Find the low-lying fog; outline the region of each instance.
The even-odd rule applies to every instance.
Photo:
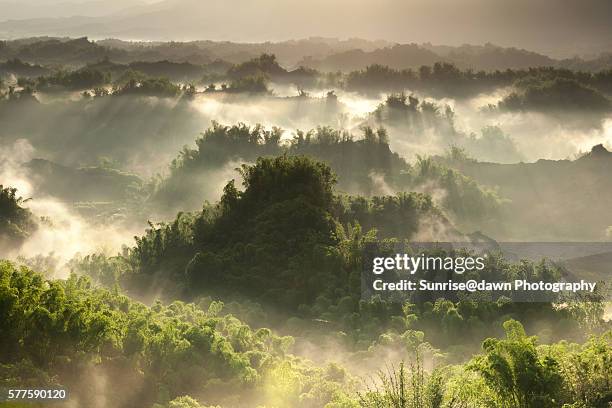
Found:
[[[298,97],[298,89],[292,86],[275,85],[272,95],[252,96],[218,93],[200,93],[190,99],[112,97],[78,100],[77,95],[37,94],[38,103],[16,105],[11,115],[5,116],[0,135],[1,180],[4,185],[16,187],[20,196],[33,199],[25,204],[38,217],[48,217],[54,221],[43,225],[14,256],[23,255],[29,257],[52,254],[63,263],[75,255],[103,250],[116,251],[124,244],[130,244],[132,236],[142,233],[151,214],[140,214],[136,219],[118,223],[110,223],[100,219],[89,219],[74,208],[76,204],[35,188],[23,167],[34,158],[42,158],[73,168],[102,164],[136,174],[145,182],[157,174],[166,175],[170,163],[184,146],[193,146],[196,138],[214,121],[229,125],[241,122],[251,125],[260,124],[268,128],[278,126],[284,130],[283,139],[291,139],[297,130],[309,130],[322,125],[349,130],[359,139],[363,124],[382,125],[388,129],[391,149],[410,162],[420,156],[443,155],[453,143],[472,138],[466,149],[470,155],[470,146],[474,146],[474,156],[481,161],[511,162],[574,158],[599,143],[612,148],[612,117],[599,118],[587,123],[568,114],[561,117],[535,112],[503,113],[487,110],[487,105],[494,105],[511,91],[506,88],[465,100],[425,98],[415,94],[419,99],[434,103],[443,122],[447,105],[452,111],[450,136],[448,126],[441,128],[435,120],[416,130],[408,122],[378,122],[373,119],[375,110],[386,101],[386,93],[376,97],[335,90],[335,97],[330,97],[327,90],[309,90]],[[207,197],[213,202],[218,199],[226,182],[236,176],[235,168],[240,164],[232,162],[217,171],[213,180],[205,180],[210,191]],[[506,143],[514,144],[515,152],[510,152],[504,147],[478,142],[483,137],[482,128],[498,126]]]

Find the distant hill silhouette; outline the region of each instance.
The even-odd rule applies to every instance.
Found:
[[[604,54],[592,60],[577,58],[557,60],[541,54],[523,49],[502,47],[494,45],[433,46],[429,44],[405,44],[357,39],[340,40],[332,38],[312,37],[305,39],[276,42],[246,43],[221,41],[155,42],[127,41],[112,39],[94,41],[84,37],[75,38],[57,37],[36,37],[0,42],[0,60],[18,59],[25,62],[40,64],[74,64],[95,63],[107,58],[114,62],[129,63],[140,61],[155,62],[167,60],[171,62],[205,65],[221,62],[225,64],[238,64],[264,54],[274,54],[281,65],[289,70],[302,66],[323,71],[352,71],[362,69],[374,64],[384,65],[395,69],[418,68],[424,65],[430,66],[437,62],[451,63],[461,69],[483,70],[487,71],[551,66],[576,70],[597,71],[612,68],[612,55]]]
[[[84,167],[76,168],[64,166],[44,159],[34,159],[24,165],[35,184],[36,189],[39,193],[51,195],[69,201],[95,201],[124,200],[127,196],[140,188],[144,182],[138,176],[110,168],[100,167]]]
[[[417,67],[423,65],[431,65],[443,59],[437,54],[421,47],[416,44],[398,44],[391,47],[382,48],[367,52],[360,49],[356,49],[334,54],[319,60],[308,58],[303,60],[298,64],[325,71],[348,71],[362,69],[369,65],[377,63],[397,69],[412,67]]]
[[[353,50],[331,55],[319,60],[307,59],[300,61],[302,65],[327,71],[344,71],[362,69],[369,65],[376,64],[386,65],[395,69],[416,68],[425,65],[431,65],[436,62],[451,62],[461,68],[469,68],[477,70],[494,70],[517,69],[541,66],[557,66],[559,62],[547,56],[521,49],[500,47],[490,44],[483,46],[476,46],[466,45],[459,47],[436,47],[429,45],[405,44],[398,44],[394,46],[367,52],[360,50]]]
[[[447,165],[457,169],[481,184],[496,189],[501,197],[510,201],[505,204],[506,220],[510,226],[506,234],[516,239],[533,240],[608,240],[612,224],[612,161],[612,153],[601,144],[593,147],[590,152],[575,160],[540,160],[534,163],[499,164],[465,160],[455,161],[438,158]]]
[[[491,43],[526,48],[555,57],[571,58],[576,55],[594,55],[611,50],[610,20],[611,4],[605,0],[583,0],[579,2],[551,0],[525,1],[505,1],[473,0],[466,2],[446,0],[440,2],[424,0],[381,2],[357,2],[349,0],[321,1],[279,0],[102,0],[0,0],[0,38],[16,38],[45,35],[77,37],[137,39],[148,41],[187,41],[208,39],[222,41],[257,43],[303,38],[314,35],[329,37],[383,39],[397,43],[416,42],[454,45]],[[361,46],[353,46],[336,52],[358,49],[369,51]],[[307,51],[303,56],[316,55]]]

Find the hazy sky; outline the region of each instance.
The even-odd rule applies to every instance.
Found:
[[[12,23],[0,25],[0,36],[18,36],[22,34],[49,34],[88,35],[92,37],[116,37],[146,39],[222,39],[238,41],[252,41],[279,40],[312,36],[357,37],[405,42],[431,42],[437,44],[459,45],[465,43],[481,44],[487,42],[508,46],[516,46],[556,55],[567,55],[606,51],[612,52],[612,0],[299,0],[167,0],[154,5],[138,0],[114,0],[92,1],[87,14],[87,0],[68,2],[56,0],[18,0],[19,8],[2,6],[7,0],[0,1],[0,21],[10,18],[20,10],[18,18],[24,18],[29,5],[36,5],[63,4],[53,6],[46,16],[69,15],[96,16],[95,20],[79,21],[73,18],[52,24],[47,22]],[[41,17],[40,10],[31,12],[33,17]],[[112,17],[99,17],[106,9]],[[128,11],[118,12],[123,7]]]

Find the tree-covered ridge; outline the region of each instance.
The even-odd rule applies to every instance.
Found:
[[[602,112],[609,112],[612,108],[612,101],[599,91],[572,78],[559,77],[553,79],[539,80],[528,76],[515,84],[519,91],[512,93],[499,102],[499,109],[513,111],[519,110],[526,111],[541,111],[545,112],[570,111],[596,114]]]
[[[20,91],[11,86],[8,91],[0,91],[0,120],[3,124],[2,143],[12,143],[22,135],[28,134],[28,140],[37,151],[39,156],[55,162],[73,167],[96,166],[103,159],[118,163],[126,170],[125,164],[142,155],[147,156],[145,161],[160,160],[159,156],[151,157],[158,153],[154,146],[169,154],[179,149],[182,144],[192,140],[194,135],[202,129],[202,116],[194,114],[189,98],[178,98],[170,103],[162,98],[151,98],[144,102],[142,96],[151,95],[152,89],[176,92],[179,87],[167,81],[137,82],[126,86],[126,95],[90,98],[90,93],[107,96],[113,89],[97,88],[89,90],[86,98],[74,100],[64,100],[41,103],[25,89]],[[33,118],[27,121],[17,119],[24,117]],[[176,138],[184,141],[177,145]],[[71,146],[67,150],[62,146]],[[123,90],[124,85],[118,87]]]
[[[477,253],[433,241],[460,241],[486,247],[484,269],[457,274],[447,270],[423,270],[416,277],[438,282],[600,280],[609,269],[612,252],[561,261],[503,256],[496,241],[608,240],[612,235],[612,154],[606,150],[612,72],[609,57],[587,72],[544,67],[481,71],[468,69],[472,57],[490,65],[512,63],[514,50],[460,48],[401,46],[382,52],[346,52],[347,57],[401,52],[446,53],[457,65],[431,59],[408,68],[385,59],[353,72],[323,72],[286,62],[295,44],[331,56],[339,43],[322,39],[283,44],[177,43],[31,39],[0,42],[0,156],[0,173],[27,180],[35,200],[32,210],[58,214],[36,221],[14,189],[0,187],[0,257],[16,257],[17,261],[0,262],[0,387],[67,387],[70,408],[405,408],[606,408],[611,402],[611,317],[600,282],[592,295],[553,294],[548,302],[518,302],[512,293],[424,292],[371,296],[367,289],[372,253],[392,257],[398,253],[463,258]],[[539,157],[564,157],[597,137],[602,142],[580,158],[555,161]],[[537,61],[538,56],[523,54],[525,61]],[[192,137],[213,121],[195,142]]]
[[[274,323],[300,341],[316,333],[324,339],[334,338],[342,349],[356,353],[353,358],[378,359],[383,352],[406,354],[421,350],[434,355],[437,362],[446,358],[434,348],[448,352],[447,361],[455,362],[474,351],[474,344],[500,331],[503,322],[513,317],[551,341],[563,336],[582,340],[589,331],[601,331],[606,327],[600,298],[589,303],[567,300],[562,307],[555,304],[523,304],[466,297],[461,299],[421,299],[416,305],[361,299],[360,283],[364,245],[374,242],[390,249],[403,238],[411,238],[424,226],[437,225],[442,229],[452,228],[427,195],[414,193],[368,198],[339,195],[334,191],[335,176],[329,166],[302,156],[283,155],[258,159],[254,165],[241,167],[242,189],[229,182],[219,203],[194,214],[182,213],[170,224],[153,225],[134,247],[113,258],[90,256],[73,264],[74,271],[91,275],[96,281],[112,287],[120,283],[131,295],[162,294],[174,299],[199,299],[204,295],[262,303],[261,315],[254,303],[247,303],[246,318],[259,327]],[[31,278],[36,284],[23,283],[14,267],[8,267],[8,283],[0,295],[7,297],[6,327],[22,322],[6,342],[10,352],[2,367],[5,377],[17,384],[69,384],[80,393],[79,381],[105,373],[123,381],[114,388],[136,390],[119,394],[133,406],[200,404],[182,396],[191,395],[204,403],[233,407],[260,403],[272,406],[321,407],[395,406],[385,390],[370,392],[361,399],[343,370],[333,366],[323,369],[313,368],[258,340],[236,340],[259,334],[220,311],[218,304],[199,302],[205,312],[193,305],[175,303],[165,307],[158,304],[149,309],[117,293],[91,288],[85,278],[47,283],[41,278]],[[584,348],[596,357],[578,361],[576,345],[557,359],[568,359],[566,377],[548,385],[551,364],[530,347],[526,357],[538,380],[537,398],[518,380],[501,390],[495,387],[505,373],[489,372],[486,360],[474,362],[484,374],[461,367],[446,369],[447,377],[416,372],[415,382],[407,392],[425,404],[424,385],[433,377],[438,400],[471,406],[502,406],[511,394],[537,403],[588,401],[606,401],[605,380],[600,361],[606,361],[605,337]],[[498,256],[489,257],[484,274],[489,277],[559,280],[562,270],[547,263],[509,263]],[[416,176],[428,179],[428,172],[441,168],[425,160]],[[515,361],[501,350],[486,348],[494,362],[501,353],[511,367]],[[367,131],[373,144],[384,142],[384,132]],[[324,139],[337,143],[342,133],[331,132]],[[576,369],[581,366],[589,380],[577,380]],[[22,296],[18,288],[32,287],[33,296]],[[264,141],[277,139],[275,131],[267,131]],[[298,143],[309,144],[311,136],[301,134]],[[268,310],[282,311],[280,317],[265,316]],[[571,391],[568,385],[584,384],[578,392]],[[14,344],[27,346],[13,355]],[[466,274],[465,279],[479,279],[483,276]],[[513,375],[526,376],[521,367]],[[257,141],[261,132],[250,132]],[[92,395],[87,387],[82,394]]]
[[[152,228],[145,237],[139,239],[129,257],[138,273],[154,274],[158,271],[174,271],[176,279],[187,280],[192,290],[217,288],[222,291],[228,288],[258,295],[262,302],[280,303],[290,308],[313,302],[316,296],[343,286],[348,277],[340,243],[346,227],[350,229],[359,224],[369,228],[376,226],[383,236],[411,237],[418,232],[421,220],[427,219],[443,228],[453,228],[427,195],[413,193],[367,199],[360,197],[337,196],[333,189],[336,178],[329,166],[302,156],[283,155],[272,158],[259,158],[254,166],[242,165],[243,190],[239,191],[233,181],[227,184],[220,202],[214,207],[206,206],[202,212],[194,216],[182,214],[172,223],[159,229]]]
[[[328,166],[304,157],[283,155],[272,158],[259,158],[254,166],[242,166],[243,190],[239,190],[233,181],[227,184],[220,202],[214,206],[208,204],[198,213],[181,213],[171,223],[151,225],[144,236],[136,238],[136,245],[117,257],[88,257],[72,265],[75,272],[84,273],[109,286],[118,283],[132,293],[142,296],[153,292],[171,298],[196,299],[202,296],[220,296],[226,299],[260,303],[266,310],[282,310],[274,321],[297,332],[309,333],[322,321],[341,332],[344,347],[362,349],[379,340],[393,344],[407,344],[427,333],[443,333],[427,339],[437,347],[451,347],[461,339],[473,345],[491,331],[485,320],[497,327],[509,316],[519,319],[530,328],[544,322],[554,328],[553,332],[578,333],[585,327],[604,327],[600,297],[594,295],[592,309],[572,299],[565,300],[567,307],[557,308],[553,303],[537,304],[486,300],[468,296],[441,300],[434,294],[420,296],[418,305],[407,307],[379,299],[369,302],[362,299],[361,286],[365,245],[378,244],[382,251],[393,251],[394,245],[415,239],[436,240],[435,236],[451,237],[460,235],[426,194],[411,193],[369,198],[336,195],[333,189],[334,176]],[[519,278],[552,281],[560,279],[565,272],[560,266],[526,261],[511,263],[492,252],[487,259],[485,270],[455,277],[455,279],[497,279],[508,282]],[[268,318],[259,315],[249,323],[260,324]],[[386,340],[379,336],[391,329],[395,333]],[[425,278],[433,280],[440,271],[431,271]]]
[[[275,54],[283,66],[304,66],[330,72],[359,70],[378,62],[396,69],[414,68],[439,62],[453,63],[462,68],[471,68],[476,71],[488,71],[514,69],[525,69],[531,67],[552,67],[592,71],[609,68],[610,63],[609,56],[605,54],[587,60],[580,58],[556,60],[541,54],[511,47],[507,48],[488,43],[481,46],[467,45],[456,47],[427,44],[395,44],[385,41],[371,41],[360,39],[344,40],[314,37],[307,39],[278,42],[252,43],[235,43],[223,41],[155,42],[124,41],[112,38],[96,41],[92,41],[85,38],[55,38],[44,37],[3,41],[0,45],[0,59],[20,58],[25,61],[46,64],[75,64],[94,63],[106,57],[120,63],[167,61],[178,64],[188,61],[192,63],[205,65],[220,60],[228,64],[239,64],[262,54]]]
[[[500,201],[495,194],[480,187],[472,180],[429,159],[421,158],[412,166],[390,149],[387,132],[383,127],[375,130],[367,126],[363,128],[363,137],[358,139],[348,132],[327,127],[319,127],[307,132],[297,131],[288,143],[282,140],[283,131],[279,128],[266,129],[260,125],[250,126],[243,124],[228,126],[214,123],[196,142],[196,149],[185,148],[172,163],[169,176],[160,182],[152,198],[153,202],[172,208],[195,208],[205,197],[202,176],[229,164],[237,162],[254,162],[258,157],[285,154],[291,156],[307,156],[328,164],[337,176],[339,190],[369,196],[405,191],[421,191],[427,193],[443,191],[445,195],[439,204],[460,223],[485,225],[496,213]]]
[[[321,71],[299,64],[293,69],[284,68],[273,53],[265,53],[237,62],[207,59],[204,63],[198,63],[192,59],[184,58],[177,60],[161,57],[153,62],[147,54],[144,59],[128,59],[129,63],[121,64],[127,51],[119,50],[110,51],[96,44],[91,51],[100,55],[97,60],[81,54],[81,64],[57,68],[57,64],[51,64],[48,68],[22,62],[20,54],[8,53],[8,62],[1,67],[7,74],[14,74],[43,92],[51,86],[82,90],[102,85],[108,85],[131,73],[157,80],[167,78],[176,83],[200,84],[208,87],[207,91],[257,93],[269,91],[268,82],[292,84],[300,88],[327,89],[331,88],[373,94],[408,90],[429,96],[465,98],[511,86],[520,89],[521,83],[530,82],[546,87],[548,82],[576,82],[576,86],[566,86],[560,91],[567,97],[586,97],[580,88],[590,88],[597,91],[597,95],[586,95],[587,101],[596,98],[605,101],[612,91],[612,76],[609,64],[593,71],[576,69],[573,65],[568,68],[537,64],[524,67],[493,70],[482,70],[462,67],[451,62],[438,59],[425,61],[417,67],[397,67],[380,60],[357,69],[331,72]],[[71,47],[72,42],[50,41],[27,45]],[[77,44],[77,48],[85,44],[86,40]],[[159,96],[174,96],[161,92]],[[25,60],[35,60],[25,56]]]
[[[208,64],[201,65],[193,62],[176,62],[165,59],[156,61],[136,61],[125,64],[114,62],[109,59],[99,61],[87,64],[87,68],[109,73],[113,82],[131,72],[137,72],[143,75],[153,77],[166,77],[174,81],[196,81],[207,75],[212,75],[226,72],[232,64],[221,61],[215,61]]]
[[[343,370],[315,368],[285,354],[292,338],[275,336],[267,329],[253,330],[232,316],[218,317],[222,304],[214,301],[205,312],[193,304],[177,302],[164,306],[159,303],[149,307],[133,301],[121,294],[103,289],[95,289],[87,278],[73,276],[66,280],[48,281],[38,274],[2,260],[0,264],[0,327],[3,334],[0,339],[0,368],[3,386],[25,386],[37,387],[62,386],[70,390],[70,398],[83,406],[92,406],[102,391],[107,404],[117,407],[150,407],[155,403],[165,404],[182,395],[193,394],[210,403],[226,403],[230,406],[249,406],[269,400],[291,405],[300,397],[306,404],[310,399],[316,406],[350,390]],[[95,378],[103,379],[107,389],[99,390]]]
[[[58,71],[46,76],[40,76],[34,79],[22,77],[18,79],[18,85],[28,89],[32,92],[50,92],[66,90],[71,91],[83,91],[82,96],[86,98],[95,97],[132,95],[147,96],[153,96],[163,98],[171,98],[181,95],[191,95],[195,92],[193,86],[186,86],[182,87],[172,82],[166,76],[156,77],[151,77],[136,71],[129,70],[112,82],[110,72],[88,67],[73,71]]]
[[[36,229],[37,225],[36,221],[31,211],[21,205],[25,200],[17,195],[17,188],[5,187],[0,184],[0,249],[5,248],[14,248],[19,246]]]
[[[535,337],[527,337],[521,324],[513,320],[505,322],[506,339],[489,338],[483,342],[483,352],[464,365],[435,365],[434,370],[423,370],[422,345],[410,349],[408,340],[419,336],[417,331],[403,335],[405,353],[415,352],[417,357],[406,369],[403,364],[388,373],[380,372],[381,380],[373,386],[350,377],[342,367],[332,364],[320,369],[288,353],[294,339],[275,335],[268,329],[254,330],[231,315],[220,315],[223,305],[217,301],[199,306],[176,301],[165,306],[160,303],[147,307],[117,292],[93,287],[88,278],[72,276],[66,280],[47,281],[39,274],[4,261],[0,265],[0,369],[3,387],[66,387],[72,401],[90,407],[103,395],[106,403],[116,407],[166,408],[211,406],[236,407],[276,406],[343,408],[375,407],[390,408],[418,406],[531,408],[536,406],[605,408],[610,401],[611,341],[610,332],[590,338],[583,346],[566,342],[539,346]],[[382,337],[379,346],[391,343],[396,335],[391,331]]]
[[[418,70],[408,69],[394,69],[384,65],[374,64],[360,70],[347,73],[344,86],[348,90],[367,92],[385,91],[392,92],[408,89],[431,95],[443,97],[451,95],[457,97],[471,96],[497,88],[510,86],[528,82],[543,83],[557,79],[576,82],[583,86],[590,87],[609,95],[612,91],[612,74],[610,69],[604,69],[598,72],[588,72],[548,67],[531,67],[527,69],[512,69],[487,72],[468,69],[463,70],[452,64],[446,63],[436,63],[432,65],[423,65]]]
[[[64,71],[59,71],[47,76],[41,76],[36,79],[36,89],[41,90],[45,90],[54,87],[61,87],[69,89],[78,90],[96,87],[105,85],[110,82],[110,74],[98,70],[87,68],[83,68],[78,70],[68,72]]]
[[[515,163],[523,160],[523,156],[519,151],[514,140],[498,126],[492,125],[486,126],[480,129],[480,135],[460,129],[456,124],[456,113],[450,106],[403,92],[389,94],[367,118],[367,122],[372,126],[388,128],[394,134],[397,141],[416,145],[431,143],[463,149],[473,156],[478,156],[481,160],[505,163]],[[497,108],[491,105],[488,110],[492,111]]]
[[[10,59],[5,62],[0,63],[0,75],[4,75],[13,74],[19,77],[36,77],[44,75],[50,73],[50,69],[41,66],[36,64],[32,64],[26,63],[16,58],[14,59]]]

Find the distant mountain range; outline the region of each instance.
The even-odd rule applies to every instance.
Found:
[[[265,53],[275,54],[281,65],[290,69],[300,66],[326,71],[350,71],[362,69],[373,64],[386,65],[396,69],[415,68],[440,62],[452,63],[461,68],[470,68],[476,70],[492,70],[523,69],[531,67],[551,66],[576,70],[597,71],[612,68],[612,54],[605,54],[590,60],[578,58],[559,60],[537,53],[517,48],[506,48],[488,44],[481,46],[466,45],[458,47],[406,44],[395,44],[384,41],[371,41],[360,39],[343,40],[317,37],[293,41],[254,43],[241,43],[214,41],[168,42],[135,42],[113,39],[94,41],[83,38],[67,38],[38,37],[0,42],[0,62],[15,59],[43,65],[80,65],[97,63],[103,60],[124,63],[139,61],[156,62],[166,60],[179,63],[187,62],[198,65],[215,63],[225,66],[246,61]]]
[[[208,39],[218,41],[249,42],[283,41],[293,38],[304,38],[314,35],[326,37],[385,39],[394,43],[431,43],[452,45],[494,43],[504,47],[515,46],[532,50],[556,58],[567,58],[576,55],[596,55],[612,50],[612,29],[610,23],[612,4],[609,0],[526,0],[504,1],[482,0],[459,1],[451,0],[425,0],[368,2],[359,0],[281,0],[4,0],[0,0],[0,38],[10,39],[37,36],[81,37],[155,41],[187,41]],[[423,47],[436,54],[460,61],[472,52],[481,53],[478,49],[461,48],[455,56],[443,47]],[[498,58],[508,58],[505,54],[486,54],[481,64],[494,66]],[[359,54],[338,57],[359,60]],[[304,56],[321,57],[306,52]],[[353,47],[368,52],[363,47]],[[384,58],[386,51],[379,51]]]

